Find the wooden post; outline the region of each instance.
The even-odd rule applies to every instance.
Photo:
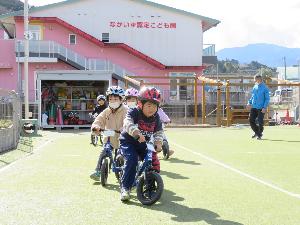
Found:
[[[206,124],[206,101],[205,86],[205,81],[202,81],[202,124]]]
[[[230,105],[230,83],[228,79],[226,82],[226,119],[227,117],[226,125],[228,128],[231,124]]]
[[[216,119],[216,123],[219,128],[221,125],[221,107],[222,109],[221,100],[221,85],[218,85],[217,92],[217,106]]]
[[[141,89],[144,85],[144,81],[142,80],[140,80],[140,87]]]
[[[194,84],[194,117],[195,125],[198,124],[198,89],[197,80],[198,80],[196,76],[195,75]]]
[[[125,88],[128,89],[128,81],[125,77]]]

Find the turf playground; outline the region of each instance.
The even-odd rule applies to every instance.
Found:
[[[89,132],[80,130],[75,133],[69,131],[60,133],[45,131],[40,133],[39,141],[34,142],[34,150],[29,154],[20,156],[19,160],[5,164],[0,169],[0,225],[27,225],[102,224],[180,224],[243,225],[300,225],[300,128],[295,126],[266,127],[263,140],[250,139],[252,134],[249,128],[240,126],[231,128],[206,128],[202,129],[190,128],[170,128],[166,131],[171,147],[175,152],[174,156],[167,161],[161,160],[162,175],[165,187],[161,200],[155,205],[146,207],[137,201],[134,190],[131,201],[127,204],[123,204],[119,199],[119,191],[118,184],[113,174],[109,174],[108,187],[104,188],[98,183],[90,180],[89,175],[94,169],[100,149],[89,144]],[[7,153],[0,156],[1,163],[7,159]]]

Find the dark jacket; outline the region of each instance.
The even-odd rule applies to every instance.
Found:
[[[98,115],[105,109],[107,108],[106,104],[102,105],[103,106],[98,105],[96,106],[93,111],[92,114],[93,115],[97,114]]]

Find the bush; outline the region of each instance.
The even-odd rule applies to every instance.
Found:
[[[0,129],[7,128],[11,126],[13,124],[11,120],[0,120]]]

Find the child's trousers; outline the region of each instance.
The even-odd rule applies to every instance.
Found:
[[[121,179],[121,187],[127,189],[125,190],[130,190],[134,182],[135,176],[137,171],[138,159],[143,160],[147,153],[146,148],[146,144],[142,143],[138,145],[124,141],[121,140],[121,146],[120,144],[121,154],[123,155],[125,163],[124,167],[124,171],[123,175]],[[152,168],[158,172],[160,171],[160,163],[156,152],[154,152],[152,156]]]

